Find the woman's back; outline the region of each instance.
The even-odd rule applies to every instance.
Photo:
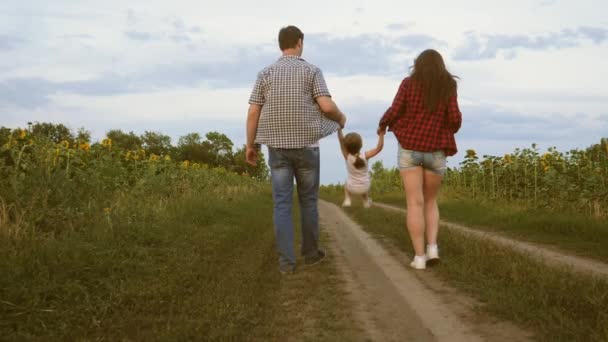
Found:
[[[421,85],[410,77],[406,77],[402,82],[392,105],[387,111],[380,122],[380,126],[388,126],[397,138],[402,148],[415,151],[430,152],[443,149],[447,155],[454,155],[457,150],[453,134],[459,129],[461,122],[461,116],[457,101],[457,95],[450,96],[447,101],[440,102],[437,106],[436,110],[430,111],[424,103],[424,93]]]

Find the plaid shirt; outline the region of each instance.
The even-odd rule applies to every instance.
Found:
[[[462,117],[459,109],[456,95],[449,98],[447,102],[440,104],[435,112],[430,112],[425,108],[422,90],[415,83],[411,78],[407,77],[402,82],[391,106],[385,113],[380,121],[379,126],[383,128],[388,126],[389,130],[393,132],[403,149],[425,152],[433,152],[442,149],[448,157],[456,154],[457,150],[454,134],[460,129]]]
[[[326,118],[320,111],[315,98],[322,96],[331,96],[328,90],[321,70],[298,56],[283,56],[273,64],[264,69],[259,73],[248,104],[262,105],[261,114],[259,120],[255,143],[268,145],[275,148],[292,149],[305,147],[317,143],[320,139],[329,135],[338,130],[339,124]]]

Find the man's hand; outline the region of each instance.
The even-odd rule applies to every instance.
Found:
[[[256,148],[248,146],[247,145],[246,152],[246,162],[249,164],[253,166],[257,166],[258,153]]]
[[[380,135],[385,135],[386,131],[386,126],[384,127],[379,126],[377,130],[377,134]]]

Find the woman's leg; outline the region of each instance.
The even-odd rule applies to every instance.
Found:
[[[423,256],[425,253],[424,234],[425,228],[424,205],[423,188],[424,172],[422,167],[418,166],[399,171],[400,173],[406,194],[407,210],[407,227],[417,256]]]
[[[438,195],[442,180],[442,176],[429,170],[424,170],[424,177],[423,191],[424,201],[424,212],[426,227],[426,236],[428,245],[433,245],[437,244],[437,240],[439,225],[439,212],[437,202]]]

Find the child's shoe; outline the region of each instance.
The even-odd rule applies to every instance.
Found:
[[[342,207],[351,207],[351,202],[350,198],[348,198],[344,200],[342,204]]]
[[[411,267],[415,269],[421,270],[426,268],[426,255],[420,256],[416,255],[410,264]]]
[[[363,207],[366,208],[370,208],[372,203],[372,202],[371,198],[368,198],[367,200],[363,202]]]

